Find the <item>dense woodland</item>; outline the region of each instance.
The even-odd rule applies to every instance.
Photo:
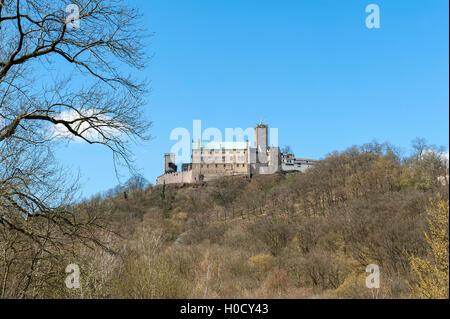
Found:
[[[39,236],[47,240],[40,241],[14,229],[0,226],[0,292],[2,298],[321,298],[448,298],[448,162],[437,150],[416,142],[414,154],[406,157],[389,144],[372,143],[330,154],[315,167],[304,173],[230,177],[202,184],[151,186],[140,178],[134,178],[126,185],[90,199],[64,208],[71,211],[73,218],[70,222],[82,225],[75,234],[53,224],[41,222]],[[68,290],[65,285],[65,267],[71,263],[79,264],[81,272],[81,289]],[[379,289],[368,289],[365,285],[367,264],[379,264],[381,276]]]

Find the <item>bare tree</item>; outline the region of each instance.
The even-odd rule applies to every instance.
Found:
[[[63,238],[87,239],[101,245],[105,244],[95,239],[89,226],[102,227],[97,216],[75,216],[68,207],[75,192],[76,180],[60,167],[53,156],[53,151],[59,141],[77,139],[86,143],[103,145],[111,150],[115,163],[133,169],[130,143],[148,139],[148,129],[152,123],[143,117],[144,98],[146,91],[146,83],[137,81],[132,72],[145,68],[144,40],[148,35],[140,26],[141,17],[138,10],[130,7],[120,0],[86,0],[74,1],[52,0],[0,0],[0,227],[19,233],[38,244],[42,253],[49,241],[55,245],[64,244]],[[75,13],[79,12],[79,28],[74,28],[73,17],[66,12],[71,10]]]

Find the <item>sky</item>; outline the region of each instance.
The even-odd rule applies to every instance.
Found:
[[[448,0],[419,1],[337,0],[256,1],[252,0],[129,1],[131,4],[141,9],[147,29],[155,34],[149,39],[146,51],[152,59],[144,73],[150,84],[151,92],[144,115],[154,122],[151,130],[152,140],[133,147],[137,169],[152,184],[163,171],[163,154],[168,152],[177,141],[169,139],[174,128],[187,128],[192,134],[193,120],[201,120],[203,129],[214,127],[219,129],[252,127],[262,119],[272,128],[278,128],[279,146],[289,145],[298,158],[324,159],[329,152],[374,141],[393,143],[409,153],[412,140],[417,137],[425,138],[429,143],[449,148],[449,19]],[[81,174],[83,196],[88,197],[115,187],[119,182],[114,172],[112,154],[105,148],[79,143],[69,143],[58,149],[57,156],[64,165]],[[380,28],[367,29],[365,8],[370,4],[377,4],[380,9]]]

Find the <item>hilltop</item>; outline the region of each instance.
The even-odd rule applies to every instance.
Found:
[[[332,154],[306,172],[284,173],[246,177],[226,177],[211,182],[150,186],[130,184],[127,189],[115,190],[82,203],[73,208],[79,213],[98,216],[106,220],[110,231],[105,228],[97,231],[98,238],[111,252],[95,246],[78,245],[69,255],[63,255],[61,263],[76,260],[82,270],[83,297],[168,298],[372,298],[374,293],[365,287],[366,265],[377,264],[381,272],[381,287],[376,293],[379,298],[405,298],[410,296],[417,277],[411,266],[412,256],[428,259],[433,257],[424,234],[429,228],[429,211],[436,211],[436,202],[448,207],[448,180],[441,177],[448,175],[448,163],[436,152],[420,152],[404,159],[388,144],[368,144]],[[66,296],[67,292],[46,285],[46,296]],[[74,292],[74,297],[80,297],[79,293]]]

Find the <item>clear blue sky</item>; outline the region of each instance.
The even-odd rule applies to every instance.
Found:
[[[152,184],[163,171],[163,153],[168,152],[175,142],[168,138],[173,128],[182,127],[192,130],[192,120],[202,119],[203,128],[252,127],[264,116],[268,124],[279,129],[279,144],[291,146],[297,156],[320,159],[332,150],[342,150],[355,144],[359,145],[376,139],[381,142],[388,141],[409,151],[411,139],[424,136],[430,143],[449,147],[449,80],[448,0],[416,1],[344,0],[316,0],[276,1],[247,0],[141,1],[129,1],[141,8],[145,17],[146,27],[156,35],[149,41],[147,53],[154,56],[145,73],[151,84],[152,92],[149,97],[148,114],[155,123],[150,133],[155,137],[151,142],[135,147],[136,165]],[[70,144],[59,151],[58,156],[64,159],[63,164],[81,172],[85,197],[118,185],[114,172],[111,154],[106,149],[80,144]],[[381,29],[368,29],[365,25],[366,14],[365,7],[371,3],[379,5],[381,12]]]

